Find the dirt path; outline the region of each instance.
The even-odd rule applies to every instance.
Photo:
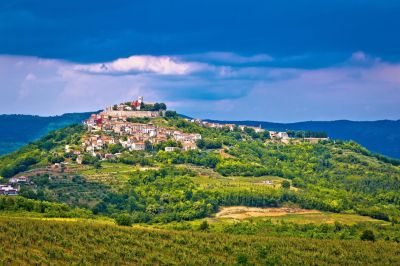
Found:
[[[254,217],[267,217],[282,216],[290,214],[305,214],[320,213],[320,211],[314,210],[309,210],[297,208],[259,208],[255,207],[237,206],[230,207],[225,207],[220,210],[215,216],[217,218],[225,218],[242,219]]]

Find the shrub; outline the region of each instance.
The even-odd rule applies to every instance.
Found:
[[[290,188],[290,182],[285,180],[286,181],[283,181],[281,186],[283,187],[281,188],[288,189]]]
[[[175,111],[171,111],[169,110],[165,112],[165,117],[170,118],[177,118],[178,116],[178,115]]]
[[[118,215],[115,219],[115,220],[118,225],[125,226],[131,226],[132,224],[132,218],[127,214],[120,214],[122,215]]]
[[[240,265],[247,265],[248,263],[248,259],[247,255],[246,255],[242,253],[240,254],[238,254],[237,257],[237,264]]]
[[[100,169],[101,168],[101,164],[100,161],[96,161],[95,163],[94,161],[93,167],[94,165],[95,169]]]
[[[360,238],[360,239],[364,241],[375,241],[375,236],[373,231],[368,229],[364,231],[363,232]]]
[[[199,228],[201,231],[205,231],[209,229],[209,225],[207,221],[205,220],[200,224]]]

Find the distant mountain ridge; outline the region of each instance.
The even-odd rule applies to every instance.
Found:
[[[290,123],[278,123],[259,121],[237,121],[211,120],[207,119],[206,121],[221,123],[229,123],[254,126],[260,126],[265,129],[280,131],[289,130],[300,130],[325,131],[331,139],[353,140],[359,143],[374,152],[380,153],[384,155],[396,158],[400,158],[400,120],[358,121],[340,120],[332,121],[310,121]]]
[[[0,115],[0,155],[14,151],[30,142],[31,142],[45,135],[49,132],[72,124],[80,123],[94,112],[87,112],[85,113],[69,113],[58,116],[42,117],[43,116],[12,114],[14,115]]]
[[[261,121],[241,121],[213,120],[207,119],[205,120],[220,123],[231,123],[243,125],[260,126],[265,129],[281,131],[288,130],[300,130],[325,131],[331,139],[353,140],[361,144],[372,151],[388,156],[396,158],[400,158],[400,120],[359,121],[340,120],[332,121],[310,121],[291,123],[277,123]],[[0,115],[0,155],[14,151],[26,144],[39,138],[46,134],[50,131],[73,124],[80,123],[92,114],[97,112],[86,112],[84,113],[70,113],[57,116],[46,117],[30,115]],[[191,118],[184,115],[179,115],[186,118]]]

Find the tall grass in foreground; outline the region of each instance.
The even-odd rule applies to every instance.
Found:
[[[259,237],[214,233],[186,232],[124,227],[102,224],[94,222],[76,222],[35,220],[27,218],[18,218],[0,217],[0,264],[9,265],[69,265],[73,264],[88,265],[233,265],[381,265],[400,265],[400,244],[391,242],[374,242],[306,239],[282,237]]]

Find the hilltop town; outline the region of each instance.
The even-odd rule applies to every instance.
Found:
[[[130,151],[141,150],[146,150],[146,146],[153,145],[170,140],[170,139],[180,143],[183,151],[192,150],[197,148],[196,141],[202,138],[200,134],[194,134],[184,133],[176,130],[154,125],[149,119],[149,123],[140,123],[141,119],[161,117],[166,115],[166,105],[163,103],[152,103],[144,104],[143,97],[139,97],[138,100],[108,107],[102,112],[98,114],[93,114],[84,123],[87,127],[88,133],[86,137],[82,139],[82,145],[85,151],[95,156],[97,151],[102,150],[105,145],[110,145],[121,144],[123,148],[129,149]],[[176,147],[166,147],[167,151],[174,149]],[[112,156],[109,153],[106,157]]]
[[[130,151],[142,151],[150,149],[155,145],[171,140],[177,144],[173,146],[166,146],[164,151],[171,152],[179,149],[186,151],[198,149],[196,142],[202,139],[201,133],[187,133],[168,127],[155,125],[151,119],[162,117],[169,117],[172,112],[175,116],[176,112],[168,111],[165,103],[145,103],[144,99],[141,95],[137,100],[131,101],[110,106],[98,114],[92,114],[88,119],[83,122],[87,127],[87,133],[82,139],[82,150],[74,152],[79,155],[83,152],[106,159],[119,155],[119,153],[114,154],[104,152],[104,148],[110,145],[120,145],[124,148]],[[195,119],[184,118],[187,121],[207,128],[220,129],[227,129],[230,131],[238,130],[258,133],[262,133],[269,139],[285,143],[288,143],[292,137],[287,132],[267,131],[259,127],[230,124],[223,124]],[[302,138],[314,142],[327,138]],[[81,162],[81,156],[78,156],[77,162]],[[70,152],[69,146],[65,151]]]
[[[143,97],[139,97],[135,100],[110,106],[99,113],[95,113],[83,122],[85,132],[79,136],[79,140],[75,143],[69,143],[65,145],[63,155],[56,155],[55,158],[49,160],[52,164],[28,174],[31,176],[40,173],[63,173],[67,171],[66,164],[74,162],[78,164],[86,164],[101,160],[111,160],[136,151],[163,151],[167,153],[181,151],[186,152],[201,149],[217,150],[223,155],[230,149],[230,145],[215,140],[209,136],[204,138],[201,133],[201,128],[208,129],[219,134],[229,132],[238,137],[239,140],[246,140],[243,136],[266,141],[287,144],[294,143],[300,139],[315,143],[328,138],[316,132],[307,134],[291,131],[283,132],[269,131],[259,127],[231,124],[224,124],[188,118],[179,118],[176,112],[167,110],[166,103],[145,103]],[[22,176],[17,176],[9,181],[9,185],[0,185],[0,194],[9,195],[17,195],[19,191],[19,184],[29,182],[29,178]],[[185,122],[186,126],[194,125],[195,130],[185,130],[173,125],[174,121],[179,123]]]

